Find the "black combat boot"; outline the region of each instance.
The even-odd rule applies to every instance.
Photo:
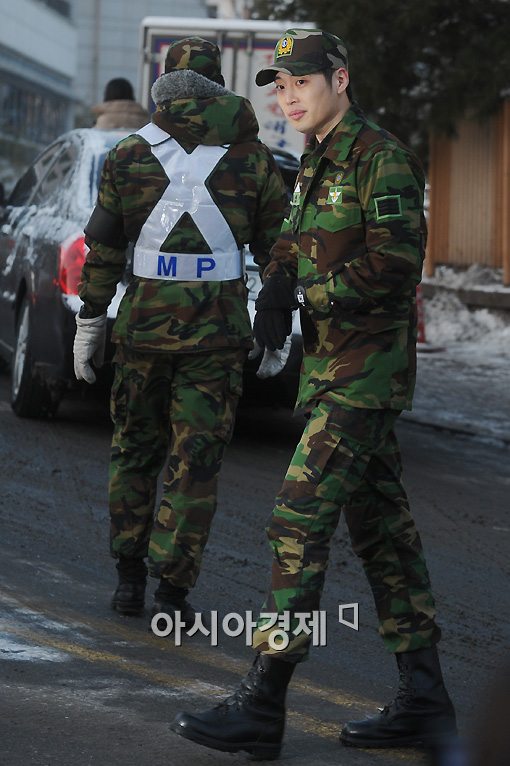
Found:
[[[346,723],[341,731],[340,740],[347,745],[363,747],[433,747],[452,740],[457,734],[455,711],[444,684],[436,647],[396,654],[400,677],[399,688],[395,699],[381,710],[380,714],[360,721]]]
[[[113,595],[111,602],[112,608],[121,614],[126,615],[136,615],[142,612],[144,608],[144,604],[147,572],[147,568],[143,559],[135,558],[120,557],[116,566],[118,573],[119,583]]]
[[[199,744],[222,751],[230,752],[247,751],[255,760],[271,760],[279,758],[285,723],[285,699],[287,687],[293,673],[295,665],[265,654],[259,654],[247,675],[241,682],[237,691],[217,706],[207,711],[193,715],[185,713],[179,713],[171,724],[171,729],[178,734]]]
[[[174,586],[165,578],[161,578],[160,583],[154,594],[154,602],[151,614],[152,617],[159,613],[163,613],[169,615],[173,622],[176,612],[179,612],[180,618],[186,629],[191,628],[195,622],[196,611],[186,599],[189,591],[187,589]],[[163,631],[167,626],[167,622],[161,619],[158,623],[158,627]]]

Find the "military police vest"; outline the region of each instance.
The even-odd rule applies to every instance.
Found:
[[[137,133],[151,145],[152,152],[161,165],[169,179],[169,184],[144,224],[134,248],[133,273],[144,278],[189,281],[222,281],[238,279],[243,275],[242,255],[228,224],[206,187],[205,180],[212,174],[229,147],[198,145],[190,155],[166,132],[151,122]],[[184,213],[189,213],[212,253],[167,253],[160,251],[161,247]]]

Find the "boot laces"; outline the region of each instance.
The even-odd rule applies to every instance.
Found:
[[[235,690],[232,694],[220,703],[217,707],[225,714],[232,708],[239,710],[245,703],[253,698],[259,689],[260,680],[260,676],[265,670],[255,664],[249,671],[245,678],[241,680],[239,688]]]
[[[406,665],[402,665],[399,669],[399,686],[395,698],[389,703],[382,708],[380,708],[381,713],[385,715],[398,709],[407,707],[415,695],[415,690],[411,683],[411,676]]]

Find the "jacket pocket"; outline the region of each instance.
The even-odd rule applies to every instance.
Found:
[[[316,209],[316,223],[317,229],[322,229],[327,232],[334,233],[346,229],[360,225],[362,221],[362,214],[361,207],[355,203],[351,206],[345,205],[338,205],[326,204],[324,205],[318,205]]]

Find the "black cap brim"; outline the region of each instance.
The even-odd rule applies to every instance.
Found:
[[[264,68],[257,73],[255,79],[256,85],[263,86],[273,82],[278,73],[284,73],[293,76],[305,76],[305,74],[314,74],[318,72],[323,71],[322,67],[311,64],[306,64],[306,72],[301,71],[302,67],[301,62],[296,62],[296,67],[294,68],[292,64],[285,66],[275,66],[268,68]],[[293,68],[299,70],[293,72]]]
[[[256,75],[255,80],[257,86],[263,86],[268,84],[274,81],[277,74],[281,72],[291,75],[293,74],[288,68],[282,67],[272,67],[260,70]]]

